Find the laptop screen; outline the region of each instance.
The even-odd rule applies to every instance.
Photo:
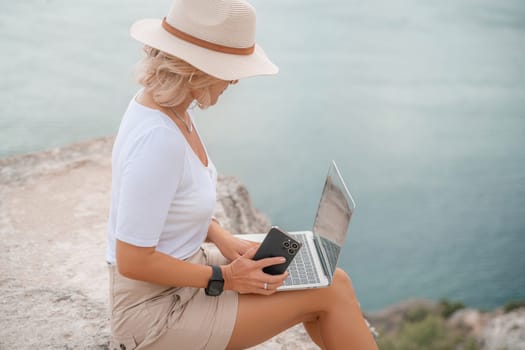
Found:
[[[314,224],[313,231],[328,271],[331,279],[335,271],[342,246],[346,237],[350,221],[355,208],[355,203],[350,193],[347,188],[335,162],[336,161],[332,161],[326,178]]]

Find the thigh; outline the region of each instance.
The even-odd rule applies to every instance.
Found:
[[[296,324],[315,320],[323,308],[323,294],[325,289],[310,289],[310,290],[278,292],[269,296],[251,294],[239,295],[237,317],[232,335],[228,345],[228,349],[242,349],[259,344]]]
[[[228,343],[236,320],[238,297],[237,293],[232,291],[225,291],[218,297],[210,297],[205,294],[203,289],[185,287],[177,289],[165,298],[155,298],[145,306],[152,319],[150,327],[150,337],[140,344],[140,349],[170,349],[174,348],[181,349],[224,350]],[[222,264],[226,261],[214,247],[205,247],[186,261],[198,264]]]

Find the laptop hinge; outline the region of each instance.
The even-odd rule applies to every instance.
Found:
[[[319,243],[319,238],[314,235],[314,236],[313,240],[316,247],[316,249],[320,258],[322,267],[326,277],[328,278],[330,285],[333,277],[326,262],[326,258],[323,249]]]

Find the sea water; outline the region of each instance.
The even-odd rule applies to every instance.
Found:
[[[364,310],[378,309],[407,298],[417,297],[458,299],[473,307],[492,308],[513,299],[525,298],[525,2],[518,0],[395,1],[379,0],[332,0],[298,1],[252,0],[258,12],[257,41],[280,68],[278,76],[246,79],[224,92],[218,105],[205,111],[195,111],[198,127],[220,172],[240,178],[247,185],[254,205],[269,216],[272,223],[290,231],[311,228],[329,162],[335,158],[357,203],[340,264],[350,275]],[[159,18],[165,15],[171,1],[100,1],[32,0],[2,3],[0,14],[0,77],[0,157],[47,149],[95,137],[115,134],[123,111],[138,87],[132,80],[132,67],[140,56],[140,45],[129,38],[128,29],[133,20],[146,17]]]

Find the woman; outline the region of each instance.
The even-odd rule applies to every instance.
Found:
[[[243,77],[277,73],[277,68],[254,42],[255,10],[243,0],[176,0],[167,17],[162,20],[140,20],[131,27],[131,36],[145,44],[146,57],[141,64],[138,81],[144,86],[132,100],[122,120],[113,150],[112,161],[112,201],[110,215],[107,256],[110,274],[111,328],[112,332],[111,349],[241,349],[255,345],[302,321],[314,342],[324,349],[377,349],[363,318],[349,278],[339,269],[330,288],[275,293],[286,278],[286,274],[274,276],[263,273],[262,268],[283,262],[281,257],[252,261],[257,245],[234,237],[217,223],[212,216],[216,198],[216,171],[194,126],[188,108],[194,103],[203,109],[216,104],[222,92]],[[219,250],[207,250],[200,245],[206,240],[213,242]]]

